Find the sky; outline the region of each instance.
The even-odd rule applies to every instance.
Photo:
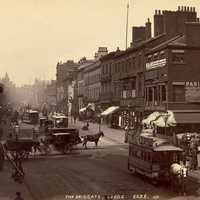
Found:
[[[68,60],[73,60],[76,62],[84,56],[91,59],[100,46],[108,47],[108,51],[115,51],[118,46],[121,50],[125,48],[126,23],[126,7],[128,0],[5,0],[0,0],[1,5],[0,10],[0,78],[7,72],[11,80],[19,86],[25,84],[31,84],[35,79],[48,80],[55,79],[56,71],[56,65],[58,61],[66,62]],[[128,43],[130,44],[132,37],[131,30],[132,26],[143,26],[149,17],[152,23],[155,10],[177,10],[178,6],[189,6],[196,7],[197,14],[200,15],[200,0],[129,0],[129,14],[128,37]]]

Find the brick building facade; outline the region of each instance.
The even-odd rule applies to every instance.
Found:
[[[70,84],[71,86],[72,80],[73,80],[77,79],[76,78],[79,64],[74,62],[73,60],[68,60],[67,62],[63,63],[59,63],[57,64],[56,73],[56,98],[57,110],[66,114],[68,114],[68,88]]]
[[[175,103],[174,101],[178,102],[185,96],[191,96],[189,86],[185,89],[186,85],[193,84],[199,85],[199,76],[198,59],[199,37],[197,36],[199,33],[199,19],[195,10],[195,8],[183,7],[179,7],[177,11],[156,11],[154,17],[154,37],[151,39],[151,23],[149,19],[144,27],[133,27],[133,34],[131,47],[124,51],[118,52],[114,52],[107,57],[103,58],[102,71],[108,63],[107,69],[111,69],[108,75],[102,73],[102,90],[103,92],[107,80],[111,80],[111,85],[109,81],[112,93],[112,104],[120,106],[121,113],[119,113],[119,116],[128,111],[134,112],[132,120],[140,122],[147,113],[159,110],[166,110],[166,104],[168,109],[192,109],[199,109],[199,105],[192,103],[182,103],[184,102]],[[182,54],[187,57],[187,67],[184,63],[180,64],[175,62],[182,62]],[[152,67],[159,66],[157,70],[151,70]],[[157,77],[153,85],[150,83]],[[102,96],[102,104],[106,98]],[[187,95],[185,94],[185,90],[188,90]],[[174,49],[169,50],[173,45]],[[163,47],[167,45],[167,50]],[[169,68],[167,63],[171,63]],[[147,101],[149,97],[151,101]],[[158,49],[161,51],[154,51]],[[180,76],[176,77],[178,73]]]

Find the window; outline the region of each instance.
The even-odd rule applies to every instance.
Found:
[[[158,100],[157,95],[158,97],[157,88],[158,87],[153,87],[154,91],[154,103],[156,104]]]
[[[165,57],[165,53],[166,52],[162,51],[160,53],[160,59],[164,59]]]
[[[183,64],[184,62],[184,51],[182,50],[172,50],[172,62],[174,63]]]
[[[160,86],[158,86],[157,89],[157,101],[160,102]]]
[[[136,89],[136,81],[134,80],[132,80],[131,85],[131,89]]]
[[[135,66],[135,57],[133,57],[132,60],[132,67],[134,70]]]
[[[158,53],[154,53],[153,58],[154,62],[156,60],[158,60]]]
[[[161,87],[161,93],[162,101],[166,101],[166,87],[167,86],[163,85]]]
[[[149,102],[152,102],[153,98],[152,99],[153,95],[152,88],[148,88],[148,98]]]
[[[147,63],[150,63],[152,60],[152,55],[149,55],[147,58]]]

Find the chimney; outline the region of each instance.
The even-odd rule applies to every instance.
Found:
[[[151,23],[149,17],[148,20],[145,25],[145,35],[146,39],[150,39],[152,37],[151,30]]]
[[[145,40],[146,38],[146,27],[144,26],[133,26],[132,29],[132,44],[135,45],[133,44],[138,43]]]
[[[181,6],[181,11],[183,11],[183,6]]]

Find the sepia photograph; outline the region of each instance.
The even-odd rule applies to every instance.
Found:
[[[0,200],[200,200],[200,0],[59,0],[0,0],[0,162]]]

